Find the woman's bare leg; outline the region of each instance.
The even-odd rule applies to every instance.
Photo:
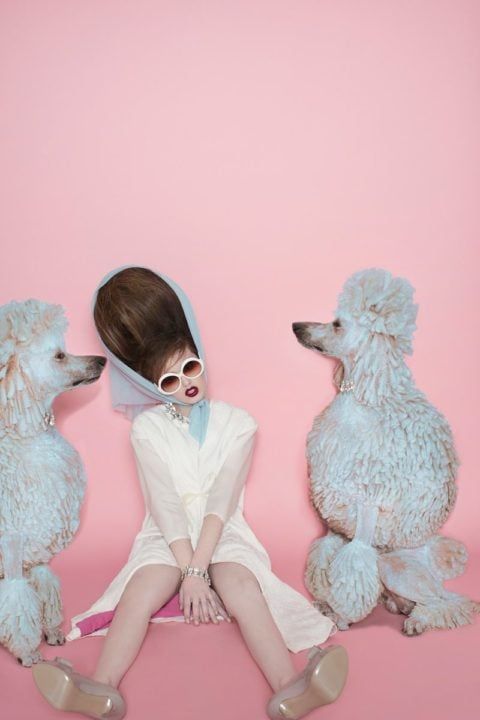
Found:
[[[274,691],[284,686],[296,673],[289,651],[272,616],[257,580],[251,571],[240,563],[230,562],[217,562],[210,565],[209,571],[213,585],[228,612],[236,619],[247,647]]]
[[[151,615],[170,599],[177,590],[181,571],[176,567],[163,564],[151,564],[139,568],[130,579],[123,592],[107,634],[93,678],[98,681],[117,687],[125,673],[133,662],[143,642]]]

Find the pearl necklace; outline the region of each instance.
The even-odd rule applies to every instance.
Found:
[[[44,429],[48,429],[49,426],[54,426],[55,424],[55,417],[53,411],[54,410],[52,410],[44,412],[43,421]]]
[[[355,389],[355,385],[353,381],[351,380],[342,380],[341,384],[339,388],[339,389],[341,393],[346,392],[351,392]]]
[[[172,402],[169,402],[164,404],[165,412],[169,415],[172,420],[177,420],[184,424],[189,424],[190,420],[189,417],[185,416],[179,411],[177,410]]]
[[[353,392],[355,389],[355,383],[351,380],[342,380],[342,381],[339,387],[337,383],[340,393],[352,393],[354,398],[356,402],[366,407],[375,408],[375,406],[369,403],[364,400],[360,400]]]

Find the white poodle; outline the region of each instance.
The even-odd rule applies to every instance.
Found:
[[[55,429],[52,402],[57,395],[76,386],[94,382],[100,375],[107,359],[100,356],[74,356],[66,352],[64,338],[67,322],[61,306],[30,299],[23,302],[13,301],[0,308],[0,643],[7,647],[26,667],[41,659],[38,649],[43,633],[48,644],[60,644],[65,641],[61,628],[62,614],[58,580],[47,565],[50,559],[69,544],[78,527],[80,506],[84,495],[85,475],[79,454]]]
[[[413,289],[407,281],[379,268],[358,272],[348,279],[340,296],[335,321],[328,323],[301,322],[292,324],[299,343],[340,361],[334,375],[339,391],[331,404],[316,418],[306,441],[313,504],[328,527],[328,534],[312,543],[307,562],[306,583],[322,612],[329,614],[342,629],[368,615],[381,599],[389,611],[408,615],[403,628],[406,635],[415,635],[432,628],[450,628],[472,622],[473,613],[480,610],[479,604],[443,588],[443,580],[462,574],[468,556],[463,544],[437,534],[453,507],[456,495],[455,476],[458,464],[449,424],[415,385],[403,354],[411,354],[417,307],[413,302]]]

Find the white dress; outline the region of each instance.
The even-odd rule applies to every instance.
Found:
[[[252,454],[257,424],[247,411],[222,401],[210,400],[210,415],[206,436],[202,446],[189,432],[188,425],[170,417],[161,403],[140,413],[133,422],[130,435],[146,507],[146,514],[142,527],[136,537],[127,562],[102,595],[88,610],[72,619],[72,629],[66,639],[73,640],[81,635],[75,624],[93,615],[114,610],[128,581],[136,570],[144,565],[159,563],[178,566],[169,544],[180,538],[190,538],[194,549],[197,544],[204,516],[211,513],[218,515],[225,524],[210,563],[224,561],[240,563],[249,569],[258,581],[271,613],[288,648],[294,652],[322,643],[337,629],[334,623],[318,611],[307,598],[279,579],[272,571],[268,554],[245,520],[243,513],[244,489]],[[106,634],[107,627],[88,634]],[[178,614],[171,619],[181,620]]]

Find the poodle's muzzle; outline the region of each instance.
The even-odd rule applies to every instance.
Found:
[[[321,353],[326,353],[326,349],[322,344],[321,339],[330,324],[310,322],[294,322],[292,325],[292,329],[299,343],[309,349],[314,349]]]
[[[91,356],[78,356],[75,358],[77,367],[76,369],[78,374],[72,382],[70,387],[75,387],[79,385],[83,385],[90,384],[98,380],[103,371],[106,361],[106,357],[93,355]]]

